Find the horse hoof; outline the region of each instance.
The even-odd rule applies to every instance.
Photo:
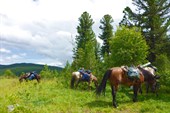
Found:
[[[117,104],[113,104],[114,108],[118,108]]]
[[[133,102],[137,102],[137,99],[133,99]]]
[[[118,106],[114,106],[114,108],[118,108]]]

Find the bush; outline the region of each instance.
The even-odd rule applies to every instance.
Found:
[[[160,80],[161,84],[168,85],[170,85],[170,81],[169,83],[170,79],[170,61],[167,56],[168,55],[162,54],[158,56],[157,57],[156,62],[154,63],[157,67],[158,69],[158,73],[161,77]]]
[[[147,61],[146,60],[148,52],[148,46],[139,29],[135,27],[130,29],[125,27],[121,27],[120,29],[119,27],[111,41],[111,59],[110,57],[111,64],[112,66],[131,65],[138,65],[143,63]]]
[[[6,78],[15,78],[17,76],[9,69],[5,70],[3,77],[4,76]]]
[[[49,69],[47,65],[45,65],[43,69],[40,73],[41,76],[45,78],[53,78],[58,76],[58,72],[55,70],[53,71]]]

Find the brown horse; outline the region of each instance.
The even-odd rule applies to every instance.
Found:
[[[150,92],[149,91],[149,87],[150,87],[152,92],[155,93],[157,94],[155,95],[158,95],[157,92],[158,87],[159,89],[159,85],[157,81],[160,77],[161,76],[156,75],[155,71],[157,71],[155,69],[151,67],[147,67],[143,68],[139,66],[137,68],[139,69],[144,76],[144,80],[146,85],[146,93]],[[142,90],[140,88],[140,90],[142,94]]]
[[[27,73],[25,74],[20,76],[19,78],[20,84],[23,80],[28,81],[29,79],[29,73]],[[41,76],[38,74],[36,74],[34,78],[30,80],[37,80],[38,84],[40,82]]]
[[[88,87],[91,88],[91,84],[93,81],[93,84],[94,82],[96,89],[98,85],[98,81],[96,77],[92,74],[91,75],[89,80],[82,80],[82,74],[79,72],[74,72],[72,73],[71,84],[71,88],[74,88],[74,83],[76,88],[81,81],[86,82],[88,82]]]
[[[128,78],[127,73],[127,71],[121,67],[115,67],[113,68],[112,68],[106,71],[106,72],[103,77],[102,81],[96,91],[97,96],[98,95],[102,93],[100,92],[105,92],[106,84],[107,80],[109,79],[112,91],[113,105],[115,107],[117,107],[116,98],[116,92],[118,91],[118,87],[120,83],[121,84],[128,86],[133,86],[133,90],[134,94],[133,101],[136,102],[137,100],[137,95],[138,91],[141,86],[141,85],[144,81],[144,77],[142,73],[139,73],[139,78],[137,79],[132,80]]]

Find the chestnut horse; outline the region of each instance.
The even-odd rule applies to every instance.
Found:
[[[27,73],[25,74],[20,76],[19,78],[20,84],[23,80],[28,81],[29,79],[29,73]],[[38,74],[36,74],[34,78],[31,80],[37,80],[38,84],[40,82],[41,76]]]
[[[97,88],[98,84],[98,82],[97,77],[96,77],[92,74],[90,75],[90,79],[88,80],[82,80],[82,74],[79,72],[74,72],[72,73],[71,84],[71,88],[74,88],[74,83],[76,88],[81,81],[86,82],[88,82],[88,87],[91,88],[91,83],[93,82],[94,83],[96,88]]]
[[[112,103],[115,108],[117,107],[116,98],[116,93],[118,90],[119,83],[120,84],[128,86],[133,86],[133,90],[134,94],[133,101],[136,102],[137,100],[137,96],[139,88],[140,90],[141,85],[144,81],[144,77],[142,73],[139,72],[139,78],[133,79],[134,80],[129,79],[127,75],[127,71],[121,67],[114,67],[106,71],[103,77],[102,81],[96,91],[96,94],[99,95],[102,93],[100,92],[105,92],[106,84],[107,80],[109,79],[112,91]]]

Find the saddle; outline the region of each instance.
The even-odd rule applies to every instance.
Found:
[[[82,77],[82,80],[87,81],[91,80],[90,79],[90,76],[86,73],[84,73]]]
[[[139,70],[137,68],[133,67],[129,67],[128,70],[127,74],[129,79],[134,80],[135,80],[140,78]]]
[[[133,66],[129,67],[125,66],[120,67],[127,73],[127,76],[130,80],[134,81],[132,80],[138,80],[140,77],[140,73],[138,69]]]
[[[92,72],[88,71],[79,70],[79,71],[82,75],[82,80],[85,81],[89,81],[90,79],[89,73],[90,73]]]
[[[35,79],[37,74],[35,73],[30,73],[30,75],[28,77],[29,80],[31,80]]]

